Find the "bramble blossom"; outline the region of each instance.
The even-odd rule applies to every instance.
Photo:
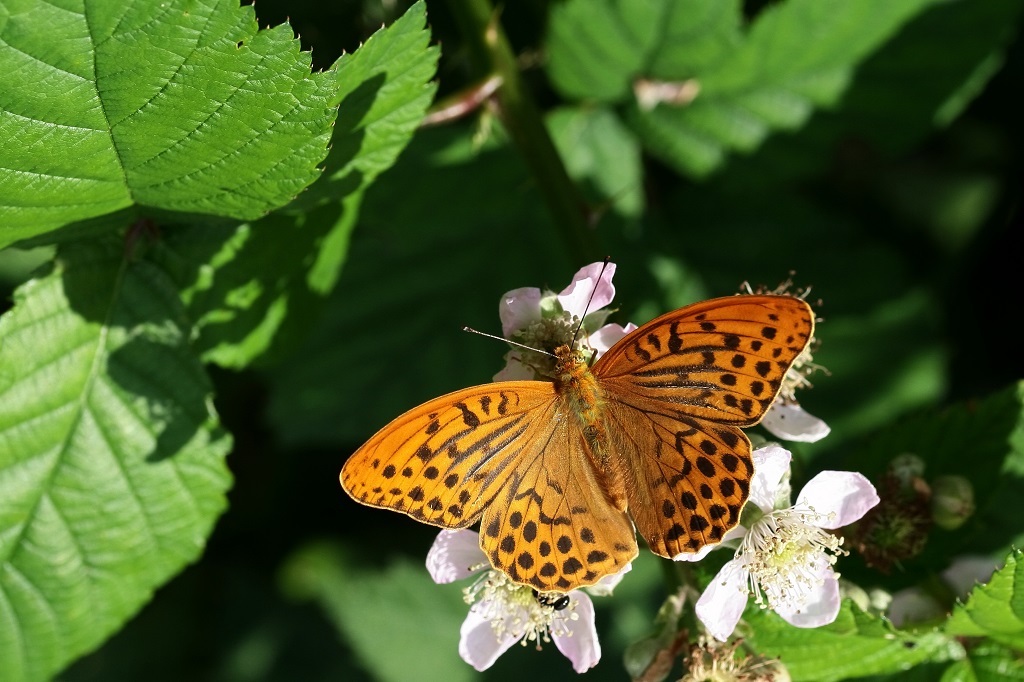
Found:
[[[559,346],[571,343],[582,318],[582,330],[575,342],[576,347],[592,351],[595,357],[606,350],[637,326],[631,323],[624,326],[604,323],[611,311],[604,308],[612,302],[615,292],[612,280],[616,268],[615,264],[598,262],[581,268],[574,276],[571,284],[558,294],[533,287],[518,288],[508,292],[500,299],[499,312],[504,337],[534,348],[551,351]],[[494,376],[494,381],[537,379],[537,368],[548,369],[551,359],[539,353],[517,349],[506,353],[506,366]]]
[[[515,643],[536,643],[538,650],[543,642],[552,642],[569,659],[577,673],[584,673],[599,662],[601,651],[596,631],[594,608],[589,596],[581,589],[565,593],[539,593],[527,586],[514,583],[502,572],[491,569],[485,554],[480,548],[478,533],[467,530],[441,530],[427,556],[427,568],[436,583],[443,584],[474,576],[476,580],[463,591],[470,610],[461,628],[459,652],[464,661],[481,671],[488,668]],[[598,596],[607,596],[631,567],[627,565],[621,572],[606,577],[593,586],[585,589]]]
[[[846,553],[841,549],[842,539],[828,532],[857,520],[879,502],[875,489],[863,475],[853,472],[823,471],[806,484],[792,507],[789,502],[789,475],[790,453],[778,445],[770,444],[753,452],[755,472],[751,482],[749,500],[741,518],[741,525],[729,532],[715,548],[740,540],[734,558],[725,564],[695,604],[696,613],[711,635],[721,641],[726,641],[738,623],[751,593],[761,607],[770,608],[796,627],[815,627],[832,622],[838,614],[840,603],[838,576],[833,569],[837,555]],[[674,559],[693,561],[701,558],[710,550],[680,555]]]
[[[805,411],[796,399],[795,394],[797,389],[812,386],[806,377],[820,367],[813,362],[811,351],[813,339],[796,359],[784,376],[779,396],[762,419],[761,425],[773,435],[784,440],[800,442],[815,442],[830,434],[830,428],[824,421]]]

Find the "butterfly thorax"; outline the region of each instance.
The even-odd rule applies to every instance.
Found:
[[[566,401],[573,414],[577,415],[584,428],[596,426],[599,421],[603,404],[603,394],[597,381],[585,359],[582,351],[574,350],[565,344],[555,350],[556,359],[555,382],[556,390]]]

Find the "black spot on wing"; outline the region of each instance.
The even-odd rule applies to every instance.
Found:
[[[479,426],[480,422],[479,418],[465,403],[460,401],[453,404],[453,406],[461,411],[464,424],[471,428],[475,428]]]

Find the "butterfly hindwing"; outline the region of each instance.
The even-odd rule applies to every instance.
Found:
[[[525,453],[519,467],[509,472],[503,489],[485,510],[481,523],[481,545],[494,567],[503,571],[515,581],[532,586],[535,590],[564,592],[594,583],[604,576],[618,572],[634,559],[638,551],[633,526],[624,509],[617,508],[606,493],[610,484],[589,452],[588,446],[575,418],[565,403],[556,403],[549,414],[540,415],[542,427],[534,434],[533,451]]]
[[[703,546],[720,542],[726,532],[737,525],[740,511],[748,497],[753,468],[749,439],[738,428],[691,418],[678,419],[659,412],[656,405],[647,411],[610,399],[607,408],[609,430],[613,435],[613,445],[620,458],[630,511],[638,530],[654,553],[670,558],[682,553],[696,552]]]

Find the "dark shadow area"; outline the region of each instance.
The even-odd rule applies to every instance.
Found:
[[[87,391],[95,391],[109,376],[116,398],[136,411],[141,406],[133,402],[139,397],[145,405],[143,413],[135,413],[154,433],[157,439],[156,451],[145,455],[151,461],[158,461],[176,453],[206,421],[206,400],[209,384],[204,371],[188,345],[189,329],[183,318],[173,285],[164,274],[148,263],[126,259],[123,241],[114,237],[63,246],[58,252],[63,290],[72,312],[90,323],[100,326],[96,341],[105,345],[97,348],[94,361],[102,364],[91,369]]]
[[[371,109],[387,79],[386,73],[378,73],[360,84],[343,98],[339,106],[339,111],[332,135],[329,152],[323,164],[324,173],[290,204],[284,208],[284,212],[304,210],[327,201],[339,201],[356,191],[364,184],[362,174],[354,168],[342,176],[336,175],[348,166],[359,155],[365,141],[364,119]]]

